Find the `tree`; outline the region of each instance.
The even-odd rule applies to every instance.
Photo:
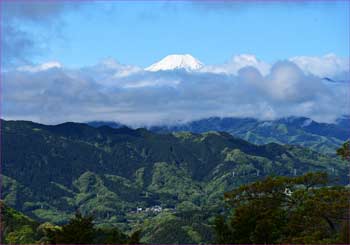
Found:
[[[133,232],[130,236],[127,243],[130,244],[139,244],[140,242],[140,240],[141,230],[136,230],[138,231]]]
[[[77,212],[74,217],[70,220],[68,224],[64,225],[61,227],[57,226],[47,223],[42,224],[38,229],[38,231],[41,235],[42,238],[40,242],[42,243],[61,244],[138,244],[140,239],[140,231],[136,231],[129,236],[125,234],[115,227],[109,228],[101,228],[95,229],[93,222],[93,216],[84,216],[79,212]]]
[[[55,243],[66,244],[85,244],[94,243],[94,239],[96,234],[96,230],[93,223],[93,216],[82,216],[81,212],[76,212],[75,217],[70,220],[68,224],[62,226],[62,229],[57,231],[55,237]]]
[[[54,225],[48,222],[42,224],[37,228],[37,232],[40,237],[39,243],[42,244],[54,244],[56,241],[56,234],[60,232],[62,228],[60,226]]]
[[[215,225],[217,238],[217,242],[222,243],[340,243],[348,243],[347,236],[341,232],[347,228],[343,223],[347,224],[349,213],[350,189],[340,186],[327,187],[328,179],[327,174],[323,173],[309,173],[305,175],[297,177],[269,177],[264,180],[242,186],[224,195],[227,203],[231,208],[232,215],[229,215],[227,219],[218,219]]]
[[[214,226],[216,237],[216,243],[220,244],[229,243],[234,243],[234,240],[233,233],[230,227],[225,221],[225,220],[224,216],[219,216],[217,217],[216,217],[214,222]]]
[[[20,229],[13,231],[8,234],[7,235],[4,242],[6,244],[24,244],[29,242],[33,243],[36,241],[32,238],[35,236],[35,232],[34,232],[32,227],[28,225],[23,225],[25,226],[20,227]]]
[[[337,148],[337,155],[341,156],[343,160],[350,160],[350,141],[345,142],[338,150]]]
[[[342,156],[340,157],[344,160],[350,161],[350,141],[346,141],[338,150],[337,148],[337,155]],[[341,238],[342,241],[348,241],[346,242],[350,243],[350,220],[346,220],[348,221],[343,221],[342,225]]]
[[[127,235],[126,235],[120,231],[119,230],[118,228],[114,227],[112,228],[106,228],[103,229],[101,228],[97,230],[96,240],[95,238],[96,243],[97,243],[104,244],[102,243],[111,244],[125,244],[128,238]]]

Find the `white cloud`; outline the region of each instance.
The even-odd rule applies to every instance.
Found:
[[[108,87],[113,86],[120,85],[119,80],[123,78],[131,76],[136,73],[142,72],[144,70],[140,67],[129,65],[125,65],[120,63],[116,60],[112,58],[108,58],[103,60],[97,64],[93,66],[88,67],[84,67],[79,70],[77,75],[85,78],[86,79],[91,79],[102,86]]]
[[[276,62],[267,72],[263,73],[258,68],[251,65],[257,59],[251,59],[251,62],[234,73],[198,72],[187,72],[183,70],[149,72],[135,66],[123,65],[114,60],[107,59],[94,66],[77,69],[68,69],[57,63],[50,63],[32,67],[28,70],[18,69],[3,72],[3,114],[5,118],[19,119],[30,118],[45,123],[56,123],[68,121],[113,120],[132,125],[148,125],[160,123],[171,123],[213,116],[241,116],[268,119],[287,116],[305,116],[320,121],[331,121],[344,114],[348,113],[347,109],[349,94],[349,83],[328,83],[318,76],[306,73],[301,68],[290,61]],[[246,57],[242,60],[250,60]]]
[[[349,68],[349,58],[341,58],[331,53],[325,55],[321,57],[315,56],[299,56],[291,58],[290,60],[298,65],[305,73],[310,74],[321,77],[333,77],[340,73],[348,72]]]
[[[19,71],[36,72],[43,71],[54,68],[62,68],[62,64],[56,61],[52,61],[37,65],[31,65],[21,66],[16,69]]]
[[[320,82],[320,78],[316,78],[305,75],[296,65],[290,62],[277,62],[272,68],[271,73],[267,76],[265,81],[266,91],[270,94],[273,99],[284,101],[296,101],[294,102],[302,101],[305,99],[310,98],[314,95],[316,91],[324,90],[324,84]]]
[[[229,61],[224,64],[220,65],[206,66],[201,70],[205,72],[219,73],[230,74],[234,74],[236,75],[241,68],[249,66],[255,67],[261,74],[266,75],[268,74],[270,69],[271,65],[265,62],[261,61],[256,58],[256,56],[249,54],[240,54],[242,55],[237,55],[232,57]]]

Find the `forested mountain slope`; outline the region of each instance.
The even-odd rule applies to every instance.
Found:
[[[97,128],[77,123],[66,123],[54,126],[50,126],[24,121],[2,121],[2,147],[3,199],[6,204],[41,222],[48,221],[60,224],[65,223],[78,208],[83,213],[93,214],[98,225],[116,225],[126,231],[140,227],[146,227],[143,232],[143,241],[157,243],[165,242],[165,235],[170,227],[178,229],[179,236],[167,238],[167,243],[176,242],[196,243],[210,240],[209,222],[213,214],[219,213],[222,209],[223,193],[243,184],[271,175],[297,175],[312,171],[326,171],[333,177],[337,177],[341,183],[345,183],[347,179],[346,163],[335,157],[326,156],[303,147],[276,144],[254,145],[224,132],[156,134],[144,129],[135,130],[127,128],[113,129],[105,126]]]

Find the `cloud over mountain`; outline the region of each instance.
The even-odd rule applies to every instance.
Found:
[[[208,66],[204,67],[203,70],[204,71],[215,73],[236,74],[237,74],[240,69],[247,66],[251,66],[256,68],[261,74],[266,75],[268,74],[271,67],[271,65],[265,62],[261,61],[256,58],[256,56],[249,54],[240,54],[242,55],[237,55],[232,57],[230,60],[225,63],[220,65],[216,65]]]
[[[330,53],[321,57],[313,56],[299,56],[291,58],[290,60],[299,66],[302,70],[308,74],[313,74],[313,75],[322,77],[325,76],[332,76],[330,77],[338,76],[342,73],[348,72],[349,68],[349,59],[343,59],[339,57],[332,53]]]
[[[197,69],[175,69],[183,63],[176,64],[172,69],[149,71],[136,66],[124,65],[112,59],[107,59],[93,66],[76,69],[69,69],[56,62],[51,62],[32,67],[28,66],[10,70],[3,73],[3,117],[10,119],[26,119],[49,123],[70,121],[112,120],[136,126],[185,121],[213,116],[237,116],[267,119],[293,115],[310,117],[319,121],[331,121],[347,112],[349,93],[349,83],[331,83],[324,80],[321,73],[323,62],[319,68],[313,58],[303,57],[304,62],[287,60],[271,64],[258,60],[255,56],[239,55],[226,64],[214,66],[202,66]],[[344,66],[332,70],[333,77],[348,72]]]

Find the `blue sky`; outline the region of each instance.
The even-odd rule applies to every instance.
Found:
[[[206,64],[215,64],[222,63],[227,60],[233,55],[245,53],[256,55],[260,59],[271,62],[299,55],[316,56],[322,55],[332,52],[339,56],[349,56],[349,1],[318,1],[303,3],[291,2],[287,3],[273,2],[268,3],[212,2],[204,2],[178,1],[174,2],[152,1],[106,1],[108,2],[82,3],[76,8],[61,10],[59,17],[55,15],[47,20],[53,24],[39,23],[20,18],[17,24],[19,28],[33,34],[35,42],[40,44],[44,51],[33,55],[30,61],[37,63],[53,60],[57,60],[68,66],[76,67],[93,64],[106,57],[112,57],[124,64],[132,64],[145,67],[165,56],[174,53],[190,53]],[[60,22],[52,22],[54,18],[59,18]]]

